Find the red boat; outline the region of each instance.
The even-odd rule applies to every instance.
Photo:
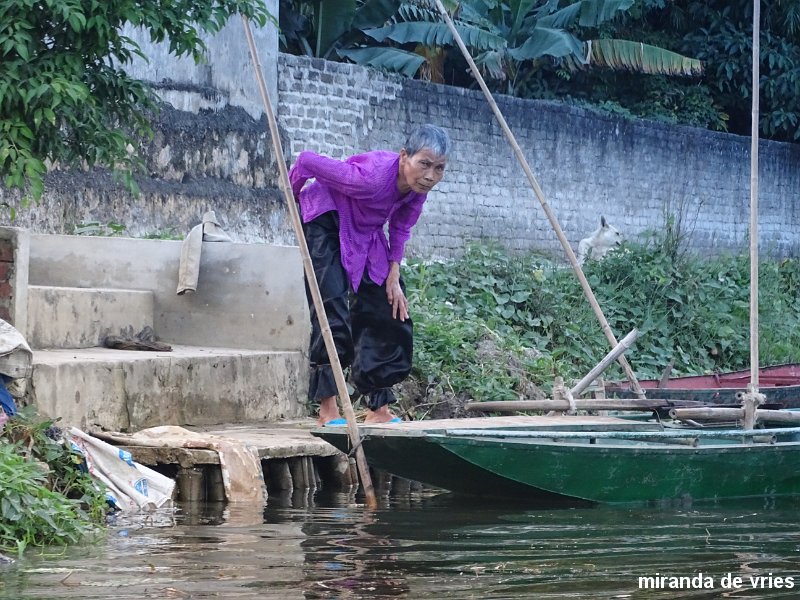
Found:
[[[738,371],[702,375],[671,377],[663,377],[658,380],[639,380],[640,385],[646,392],[647,398],[673,400],[693,400],[715,404],[739,405],[738,394],[746,391],[751,379],[750,369]],[[781,365],[766,366],[759,369],[758,390],[766,396],[768,404],[773,405],[777,408],[800,408],[800,363],[789,363]],[[628,398],[635,397],[628,382],[608,382],[605,387],[607,397]]]

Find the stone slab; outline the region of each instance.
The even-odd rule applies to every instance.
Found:
[[[193,428],[193,430],[238,441],[257,449],[260,458],[265,460],[304,457],[327,457],[340,454],[336,447],[310,434],[315,422],[311,419],[261,425],[244,425],[232,424],[216,427]],[[124,444],[125,435],[115,432],[107,434],[108,438],[102,432],[96,435],[129,451],[137,462],[150,466],[171,464],[184,468],[200,465],[219,464],[219,455],[213,450],[133,445]]]
[[[159,425],[187,425],[204,426],[227,423],[261,423],[306,416],[307,380],[306,358],[299,352],[289,352],[186,346],[173,346],[173,352],[126,351],[102,348],[43,350],[34,351],[32,380],[26,393],[26,403],[34,403],[42,416],[53,418],[61,417],[61,425],[71,425],[83,430],[133,431]]]
[[[94,288],[83,288],[29,285],[28,290],[28,318],[29,326],[27,340],[31,348],[89,348],[103,345],[103,340],[110,335],[119,335],[122,329],[132,327],[134,333],[140,332],[145,326],[153,326],[154,297],[152,291]]]

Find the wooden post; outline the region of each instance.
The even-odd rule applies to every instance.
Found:
[[[293,489],[298,490],[306,489],[309,487],[307,478],[307,474],[305,471],[305,464],[304,457],[292,457],[287,460],[292,478]]]
[[[312,475],[313,485],[314,490],[322,488],[322,480],[318,465],[318,461],[315,461],[312,456],[308,456],[307,459],[309,468]]]
[[[205,500],[204,480],[201,468],[197,467],[192,467],[188,468],[181,468],[177,475],[177,485],[179,492],[179,497],[182,502],[200,502]]]
[[[274,459],[269,461],[269,469],[270,483],[275,489],[283,491],[292,490],[294,486],[291,473],[288,462],[286,460]]]
[[[205,470],[206,480],[207,480],[206,487],[207,492],[206,497],[209,502],[222,502],[227,500],[223,481],[221,465],[208,465]]]
[[[440,0],[435,0],[435,4],[469,66],[475,78],[482,90],[494,114],[524,171],[530,184],[562,246],[573,269],[579,281],[584,293],[601,325],[602,330],[613,349],[618,343],[606,319],[567,239],[555,215],[549,206],[539,185],[529,166],[525,157],[478,69],[446,10]],[[618,360],[631,384],[631,388],[638,397],[644,399],[645,395],[632,369],[624,356],[620,355]]]
[[[244,30],[269,126],[276,161],[278,165],[280,181],[302,257],[308,287],[311,294],[337,387],[339,401],[346,421],[351,443],[356,449],[355,457],[363,488],[367,507],[371,509],[377,508],[378,504],[370,477],[368,464],[360,442],[358,425],[332,335],[303,231],[300,217],[289,178],[279,134],[277,123],[267,91],[248,17],[242,15]]]
[[[347,456],[341,452],[324,459],[322,464],[326,467],[324,471],[323,486],[329,486],[338,491],[344,491],[349,490],[352,486],[352,482],[350,472],[350,462]]]
[[[609,353],[576,384],[571,388],[570,392],[573,397],[578,396],[602,373],[607,369],[609,365],[630,348],[638,337],[639,333],[635,328],[625,336]]]

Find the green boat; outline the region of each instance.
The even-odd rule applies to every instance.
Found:
[[[642,503],[716,501],[724,499],[790,496],[800,494],[800,428],[757,429],[750,432],[731,430],[665,428],[659,424],[606,417],[490,417],[479,419],[424,421],[362,428],[363,447],[370,466],[463,495],[513,497],[531,504]],[[344,428],[321,428],[313,432],[347,452],[350,441]]]

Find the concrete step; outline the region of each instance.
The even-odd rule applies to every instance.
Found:
[[[35,350],[32,379],[24,402],[35,405],[42,416],[61,419],[60,424],[75,426],[83,430],[133,431],[159,425],[207,426],[228,423],[259,423],[306,416],[307,364],[302,352],[286,351],[282,352],[187,346],[173,346],[173,352],[126,351],[102,348]]]
[[[109,335],[119,335],[122,329],[132,328],[135,334],[147,326],[153,327],[154,311],[154,296],[151,291],[95,288],[64,287],[35,285],[28,285],[28,330],[26,338],[31,348],[89,348],[102,345],[103,339]]]

